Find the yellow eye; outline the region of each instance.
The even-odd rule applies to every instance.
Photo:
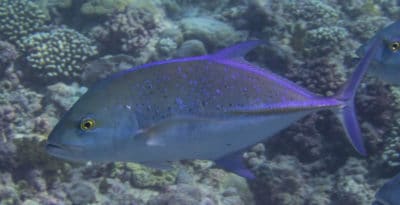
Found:
[[[400,48],[400,42],[396,41],[398,42],[391,42],[389,45],[389,49],[394,52],[398,51]]]
[[[90,119],[83,119],[81,122],[80,126],[81,130],[86,131],[94,128],[96,124],[95,121],[96,120]]]

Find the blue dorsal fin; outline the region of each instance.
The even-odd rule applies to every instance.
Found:
[[[255,177],[253,173],[247,168],[243,162],[243,156],[242,152],[237,152],[230,154],[223,157],[219,159],[215,160],[216,166],[228,171],[232,172],[247,179],[254,179]]]
[[[240,43],[237,44],[221,50],[213,54],[212,57],[216,58],[227,59],[242,59],[245,55],[256,47],[262,44],[266,44],[266,42],[261,40],[251,40],[246,42]]]

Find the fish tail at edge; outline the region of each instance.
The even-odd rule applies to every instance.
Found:
[[[346,135],[348,139],[351,143],[357,152],[365,156],[367,155],[367,151],[366,151],[358,121],[356,116],[354,102],[356,91],[360,83],[368,68],[372,58],[375,54],[376,51],[379,44],[379,40],[375,40],[372,45],[361,60],[357,66],[355,70],[343,87],[336,96],[335,98],[343,102],[343,105],[338,107],[336,113],[338,118],[342,124],[345,130]]]

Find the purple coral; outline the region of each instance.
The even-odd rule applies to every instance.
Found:
[[[152,14],[152,13],[144,9],[134,8],[128,8],[124,10],[126,11],[116,13],[110,16],[109,20],[102,26],[97,26],[92,29],[92,36],[100,42],[106,49],[109,52],[120,53],[118,52],[131,53],[135,53],[139,49],[144,47],[148,44],[149,40],[154,34],[156,31],[158,26],[155,19]]]

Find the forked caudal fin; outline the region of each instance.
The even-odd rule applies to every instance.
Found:
[[[357,67],[349,79],[340,91],[336,96],[337,99],[343,101],[344,105],[338,110],[337,115],[340,121],[345,129],[346,136],[352,144],[355,149],[361,154],[365,156],[367,154],[362,137],[361,132],[356,116],[354,106],[354,100],[356,91],[363,77],[367,70],[372,58],[376,51],[379,44],[379,40],[375,40],[372,45],[366,53],[366,55],[362,58]]]

